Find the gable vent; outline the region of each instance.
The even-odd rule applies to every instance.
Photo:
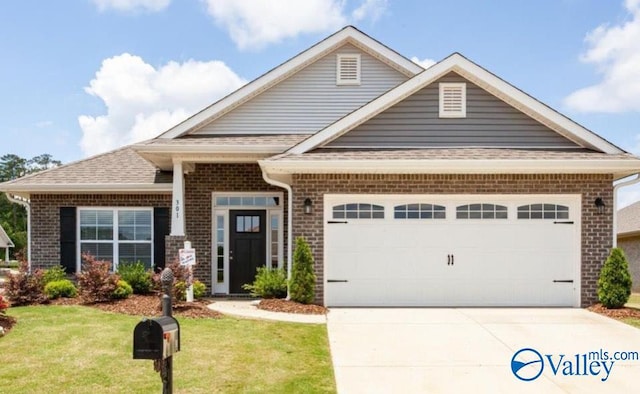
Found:
[[[360,85],[360,54],[337,54],[337,79],[336,81],[337,85]]]
[[[445,118],[459,118],[466,117],[466,83],[439,83],[439,116]]]

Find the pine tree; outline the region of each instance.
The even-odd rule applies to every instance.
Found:
[[[629,299],[631,292],[632,282],[627,261],[623,251],[619,248],[613,248],[610,255],[605,262],[601,271],[600,277],[598,281],[598,296],[600,301],[606,308],[613,309],[621,308]]]
[[[316,277],[313,270],[314,262],[310,247],[303,237],[298,237],[296,240],[295,250],[293,255],[292,274],[290,284],[290,299],[304,304],[308,304],[313,302],[315,295],[314,289]]]

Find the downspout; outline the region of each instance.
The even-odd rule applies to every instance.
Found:
[[[292,235],[293,213],[293,198],[292,189],[290,185],[280,181],[270,178],[267,174],[263,168],[262,174],[265,181],[269,184],[279,187],[284,188],[287,192],[288,197],[288,201],[287,230],[287,300],[291,299],[290,298],[290,285],[289,285],[292,273]]]
[[[30,203],[28,199],[19,198],[10,194],[10,193],[6,192],[5,194],[10,202],[18,204],[24,206],[27,212],[27,259],[29,272],[31,272],[31,216]]]
[[[635,178],[625,181],[617,183],[619,184],[614,184],[613,197],[613,241],[612,243],[613,247],[617,247],[617,195],[618,189],[625,186],[629,186],[640,182],[640,173],[636,173]]]

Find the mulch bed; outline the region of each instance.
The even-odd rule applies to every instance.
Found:
[[[608,309],[600,304],[596,304],[586,308],[593,312],[601,314],[614,319],[635,318],[640,319],[640,309],[630,308],[625,307],[617,309]]]
[[[16,319],[10,316],[0,314],[0,325],[4,330],[4,334],[6,335],[16,323]]]
[[[327,309],[324,307],[312,304],[308,304],[308,305],[282,299],[262,299],[258,305],[259,309],[275,312],[281,312],[303,314],[312,314],[319,315],[326,314]]]
[[[128,298],[99,303],[86,303],[80,298],[62,298],[50,301],[54,305],[84,305],[110,312],[138,316],[144,316],[149,317],[161,315],[161,304],[159,294],[143,295],[134,295]],[[180,302],[174,303],[172,314],[177,317],[198,318],[218,318],[223,315],[206,307],[212,302],[209,300],[196,300],[192,303]]]

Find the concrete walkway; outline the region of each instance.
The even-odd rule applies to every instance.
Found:
[[[360,393],[598,393],[625,393],[638,392],[639,361],[607,361],[608,377],[601,362],[591,357],[590,352],[608,351],[610,356],[615,352],[640,352],[640,330],[583,309],[481,309],[418,308],[414,309],[345,309],[333,308],[328,315],[328,331],[337,386],[339,394]],[[513,370],[512,359],[524,365],[521,369],[515,368],[519,376],[533,380],[527,381],[519,380]],[[540,356],[536,359],[533,352],[515,353],[524,348],[536,349]]]
[[[207,306],[211,309],[227,315],[246,318],[270,320],[299,323],[316,324],[324,324],[327,320],[325,315],[311,315],[275,312],[266,311],[256,307],[257,301],[241,300],[219,300]]]

